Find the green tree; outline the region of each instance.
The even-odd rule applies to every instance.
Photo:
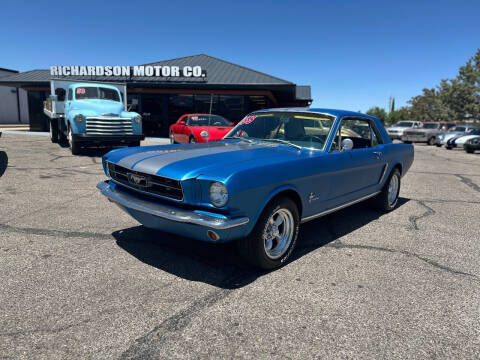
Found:
[[[396,110],[390,111],[387,117],[387,123],[389,124],[393,124],[398,122],[402,120],[407,120],[411,119],[410,108],[405,106]]]
[[[387,118],[387,114],[385,110],[385,109],[376,106],[369,108],[366,112],[366,114],[376,117],[384,124],[385,124]]]

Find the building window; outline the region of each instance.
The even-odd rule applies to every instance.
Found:
[[[193,107],[194,100],[193,99],[193,95],[169,95],[168,104],[168,122],[170,125],[176,122],[179,118],[182,115],[194,112]]]

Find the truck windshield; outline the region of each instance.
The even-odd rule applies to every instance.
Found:
[[[119,102],[120,101],[118,92],[114,89],[99,87],[77,87],[75,91],[75,96],[76,100],[91,99],[99,99],[115,101]]]
[[[403,122],[399,122],[394,126],[399,127],[411,127],[413,126],[413,122],[401,121]]]

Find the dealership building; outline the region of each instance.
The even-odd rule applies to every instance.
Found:
[[[221,115],[233,122],[237,122],[250,112],[258,109],[274,107],[300,107],[309,106],[311,102],[311,90],[309,85],[297,85],[292,82],[211,56],[201,54],[136,66],[54,66],[45,70],[33,70],[20,73],[13,73],[0,77],[0,86],[16,88],[18,92],[26,93],[27,101],[22,105],[23,121],[29,123],[31,131],[46,131],[48,127],[47,118],[43,113],[43,102],[50,94],[50,80],[59,78],[69,80],[125,83],[127,87],[127,108],[142,114],[144,134],[151,136],[168,136],[169,125],[175,122],[183,113],[209,113]],[[12,117],[12,123],[17,122]]]

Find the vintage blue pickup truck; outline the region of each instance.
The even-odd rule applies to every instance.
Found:
[[[414,158],[414,150],[411,144],[393,144],[379,119],[360,113],[327,109],[287,108],[257,111],[247,116],[220,141],[201,144],[169,145],[114,150],[103,156],[103,164],[108,180],[98,184],[101,193],[147,227],[206,241],[217,242],[236,240],[241,253],[249,262],[258,267],[268,269],[279,267],[287,261],[296,244],[300,223],[306,222],[367,199],[384,211],[392,211],[397,204],[402,176],[409,170]]]
[[[51,80],[52,95],[44,102],[44,112],[49,118],[51,142],[68,142],[73,155],[79,154],[82,147],[97,145],[118,145],[139,146],[144,137],[142,133],[142,118],[138,113],[126,111],[126,86],[122,84],[106,84],[95,82],[78,82],[63,80]]]

